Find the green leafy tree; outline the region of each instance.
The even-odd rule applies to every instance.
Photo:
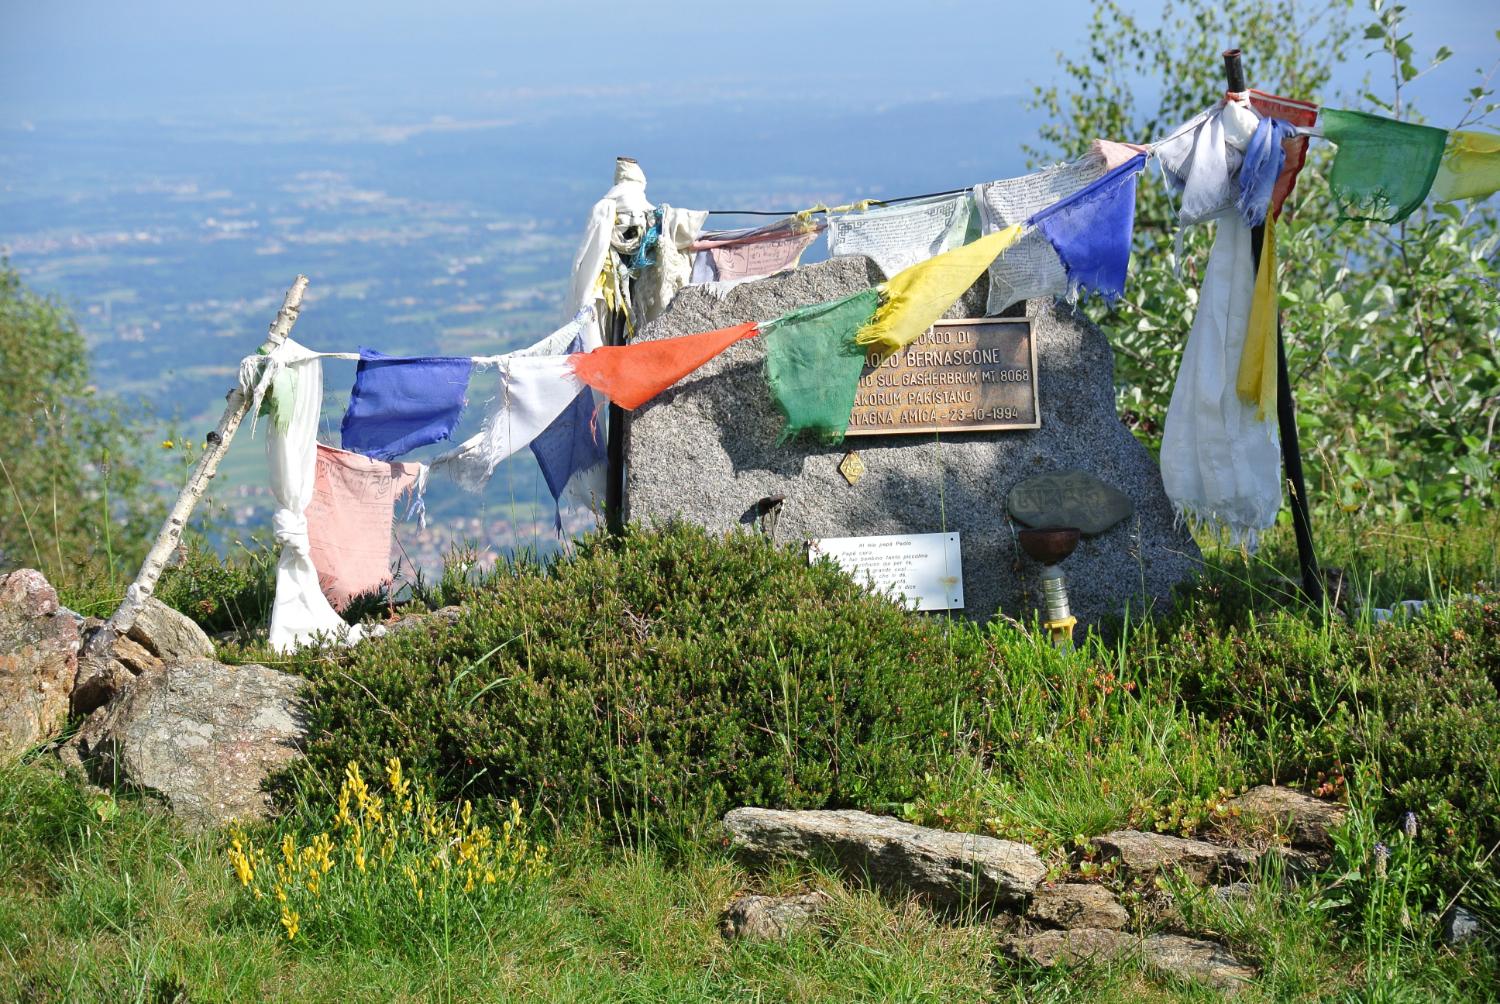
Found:
[[[141,553],[156,503],[143,474],[141,444],[90,382],[87,344],[70,314],[58,304],[27,289],[8,262],[0,261],[0,571],[23,565],[39,567],[58,585],[96,590],[107,585]]]
[[[1385,519],[1474,517],[1492,495],[1500,470],[1500,452],[1494,449],[1500,410],[1500,294],[1494,203],[1428,204],[1403,225],[1337,223],[1325,176],[1333,150],[1316,141],[1278,229],[1283,314],[1304,454],[1313,457],[1311,495],[1322,514],[1362,512]],[[1159,21],[1147,25],[1114,0],[1096,6],[1086,50],[1077,58],[1061,58],[1066,84],[1036,90],[1032,104],[1047,115],[1033,159],[1075,158],[1090,137],[1143,141],[1161,138],[1224,91],[1221,50],[1242,45],[1250,85],[1297,99],[1337,103],[1328,92],[1335,68],[1352,57],[1359,43],[1349,0],[1168,0]],[[1143,184],[1138,202],[1131,277],[1125,297],[1112,308],[1089,302],[1084,308],[1112,335],[1121,410],[1147,444],[1157,446],[1211,241],[1211,228],[1198,226],[1181,235],[1180,257],[1174,203],[1161,184]],[[1403,8],[1372,0],[1363,44],[1392,68],[1385,97],[1365,87],[1360,100],[1379,114],[1420,121],[1408,88],[1451,54],[1441,47],[1424,66],[1402,24]],[[1439,125],[1468,128],[1492,114],[1491,67],[1472,91],[1463,121]]]

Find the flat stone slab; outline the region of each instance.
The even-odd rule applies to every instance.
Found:
[[[1315,798],[1289,788],[1261,784],[1229,802],[1230,807],[1240,810],[1242,821],[1252,824],[1258,820],[1273,825],[1277,831],[1286,835],[1295,847],[1326,848],[1333,846],[1329,831],[1341,824],[1348,812],[1345,806]]]
[[[1156,934],[1141,938],[1120,931],[1084,928],[1069,930],[1051,930],[1013,937],[1002,943],[1002,948],[1010,957],[1043,966],[1091,964],[1106,964],[1136,957],[1149,969],[1174,978],[1202,983],[1230,995],[1246,988],[1257,973],[1218,943],[1173,934]]]
[[[1026,913],[1028,919],[1051,927],[1119,930],[1124,928],[1130,919],[1128,913],[1111,891],[1098,884],[1070,883],[1055,884],[1048,883],[1040,886],[1036,891]]]
[[[827,893],[816,891],[811,893],[789,896],[746,895],[736,898],[726,907],[720,925],[721,932],[726,938],[753,940],[784,940],[792,934],[813,924],[831,905],[832,899]]]
[[[1131,830],[1118,830],[1093,839],[1093,845],[1102,857],[1117,859],[1123,871],[1133,876],[1148,876],[1163,872],[1181,871],[1200,886],[1241,871],[1251,863],[1254,857],[1239,849],[1163,834]]]
[[[801,440],[778,443],[784,422],[766,386],[763,338],[745,339],[634,412],[628,462],[628,517],[646,524],[680,518],[718,532],[754,528],[759,500],[783,495],[775,539],[786,544],[831,537],[959,532],[966,617],[986,621],[1000,611],[1027,621],[1040,604],[1040,566],[1020,553],[1006,501],[1013,486],[1039,474],[1083,470],[1129,498],[1134,515],[1083,541],[1064,565],[1072,610],[1082,624],[1167,604],[1175,587],[1195,575],[1202,558],[1187,529],[1177,524],[1153,456],[1120,422],[1115,404],[1112,351],[1104,333],[1067,305],[1038,300],[1027,304],[1036,348],[1040,429],[860,437],[832,446]],[[841,257],[736,287],[721,298],[695,286],[680,291],[665,314],[642,329],[636,340],[649,341],[776,317],[794,308],[847,296],[884,280],[871,262],[859,256]],[[983,316],[985,285],[983,280],[947,313],[950,318]],[[849,451],[857,449],[864,472],[852,485],[838,469]]]
[[[1012,518],[1032,528],[1075,527],[1087,536],[1098,535],[1134,514],[1134,506],[1129,496],[1085,471],[1076,469],[1036,475],[1023,481],[1012,488],[1008,496],[1008,509]]]
[[[761,859],[788,857],[808,860],[831,859],[843,869],[884,888],[915,893],[945,905],[1020,905],[1029,899],[1047,872],[1037,852],[1028,845],[981,835],[947,832],[855,810],[778,810],[741,807],[726,814],[724,824],[734,846],[750,857]]]

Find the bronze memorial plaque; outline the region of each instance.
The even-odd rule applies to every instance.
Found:
[[[894,434],[1029,429],[1040,428],[1036,380],[1036,350],[1028,318],[987,318],[940,320],[913,343],[877,366],[868,366],[860,379],[847,436]]]

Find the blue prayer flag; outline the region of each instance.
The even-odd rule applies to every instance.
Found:
[[[567,485],[575,474],[598,465],[605,460],[605,444],[592,391],[585,388],[573,401],[530,445],[556,505],[556,525],[560,534],[562,529],[560,507],[561,497]],[[575,338],[566,351],[571,354],[583,351],[582,338]]]
[[[393,357],[362,347],[354,385],[341,428],[342,448],[376,459],[389,461],[420,447],[447,439],[456,427],[464,405],[473,360],[465,357]]]
[[[1146,164],[1146,154],[1140,154],[1076,192],[1034,214],[1029,220],[1051,243],[1066,271],[1071,289],[1093,291],[1111,302],[1123,294],[1131,249],[1136,195],[1136,177]]]

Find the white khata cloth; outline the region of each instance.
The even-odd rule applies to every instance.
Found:
[[[1231,542],[1254,550],[1261,532],[1273,525],[1281,503],[1280,453],[1275,419],[1258,420],[1256,404],[1245,404],[1237,394],[1236,379],[1247,331],[1254,284],[1250,228],[1236,212],[1220,220],[1166,418],[1159,460],[1165,489],[1177,512],[1229,531]]]
[[[528,347],[492,360],[476,360],[477,365],[495,364],[499,370],[499,387],[480,432],[434,459],[429,468],[445,473],[466,490],[477,493],[484,489],[499,462],[530,445],[580,394],[589,390],[572,372],[568,347],[578,338],[585,353],[601,345],[595,310],[587,306],[568,324]],[[603,497],[603,467],[599,466],[574,476],[569,483],[569,496],[588,498],[591,492]]]
[[[649,226],[655,207],[645,198],[646,178],[639,165],[633,161],[617,159],[613,185],[591,209],[583,238],[574,260],[567,311],[573,317],[582,307],[594,305],[599,295],[599,280],[612,247],[633,249]]]
[[[983,233],[987,235],[1027,221],[1036,213],[1087,186],[1108,172],[1103,156],[1091,154],[1076,161],[1055,165],[1029,175],[977,185],[973,191],[980,215]],[[1034,298],[1060,296],[1068,293],[1069,281],[1061,260],[1044,234],[1032,227],[989,267],[990,286],[986,312],[991,315],[999,313],[1015,303]]]
[[[1224,100],[1185,123],[1153,149],[1171,188],[1180,195],[1179,220],[1184,227],[1233,213],[1239,193],[1238,174],[1245,149],[1260,119],[1245,99]]]
[[[827,226],[830,257],[864,255],[874,261],[888,279],[903,269],[966,244],[972,217],[972,200],[968,191],[959,194],[910,201],[890,206],[875,206],[861,211],[829,215]]]
[[[677,292],[690,282],[693,270],[691,246],[703,228],[709,214],[705,211],[679,209],[664,203],[660,206],[661,214],[660,235],[655,248],[656,263],[642,271],[636,278],[634,292],[635,303],[639,311],[638,324],[653,320],[663,313]]]
[[[268,643],[280,654],[322,638],[354,643],[364,635],[360,627],[347,625],[325,598],[312,558],[305,512],[313,497],[317,454],[316,436],[322,403],[322,371],[319,356],[289,338],[276,348],[263,366],[275,368],[274,381],[284,381],[285,393],[277,393],[278,414],[266,433],[271,486],[278,507],[273,517],[274,536],[280,547]],[[258,386],[246,380],[260,376],[252,367],[241,367],[241,391],[254,399]]]

